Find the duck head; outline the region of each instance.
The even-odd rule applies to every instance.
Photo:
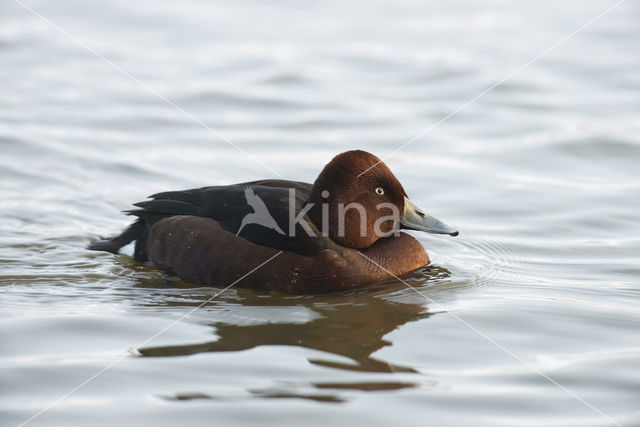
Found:
[[[458,235],[458,230],[427,214],[411,202],[401,184],[386,165],[377,157],[365,151],[354,150],[342,153],[334,157],[324,168],[314,183],[307,202],[313,204],[308,215],[315,225],[333,240],[341,245],[354,248],[367,248],[381,238],[391,235],[400,228],[417,230],[440,234]]]

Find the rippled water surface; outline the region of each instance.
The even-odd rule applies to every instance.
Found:
[[[640,426],[640,222],[640,8],[637,2],[581,1],[328,2],[76,1],[1,2],[0,8],[0,424],[44,426],[183,425],[451,425]],[[357,147],[383,156],[417,204],[462,230],[458,238],[413,233],[430,252],[433,264],[406,278],[419,293],[394,281],[347,294],[296,296],[231,288],[181,321],[177,320],[224,288],[202,288],[120,255],[85,251],[88,242],[118,232],[130,220],[119,212],[154,192],[275,177],[312,181],[332,155]]]

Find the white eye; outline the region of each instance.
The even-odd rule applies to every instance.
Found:
[[[384,193],[384,189],[381,187],[377,187],[375,190],[375,192],[379,195],[383,195]]]

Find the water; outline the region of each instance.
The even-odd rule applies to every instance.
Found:
[[[274,425],[524,425],[575,426],[640,425],[639,257],[640,63],[640,9],[635,1],[624,2],[523,69],[519,68],[615,4],[607,1],[324,2],[315,6],[293,2],[48,2],[32,0],[27,5],[114,64],[110,65],[14,1],[0,4],[0,337],[0,425],[17,425],[54,403],[26,425]],[[427,132],[386,160],[416,204],[461,230],[459,238],[414,234],[430,252],[434,266],[413,273],[407,280],[419,293],[395,281],[348,294],[297,296],[232,288],[175,324],[221,289],[197,287],[121,256],[85,251],[88,241],[120,231],[130,220],[119,212],[153,192],[274,177],[312,181],[333,154],[359,147],[384,157],[423,131]],[[507,76],[511,77],[434,128],[441,119]],[[107,366],[107,370],[56,404],[56,400]],[[155,91],[189,113],[181,112],[150,91]],[[221,134],[260,162],[221,138]]]

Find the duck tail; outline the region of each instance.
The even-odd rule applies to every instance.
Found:
[[[92,250],[109,252],[114,254],[118,254],[120,249],[135,240],[136,242],[134,254],[134,258],[139,261],[143,262],[147,260],[146,245],[147,235],[148,233],[145,221],[141,218],[139,218],[123,231],[121,234],[110,239],[93,242],[88,245],[87,249]]]

